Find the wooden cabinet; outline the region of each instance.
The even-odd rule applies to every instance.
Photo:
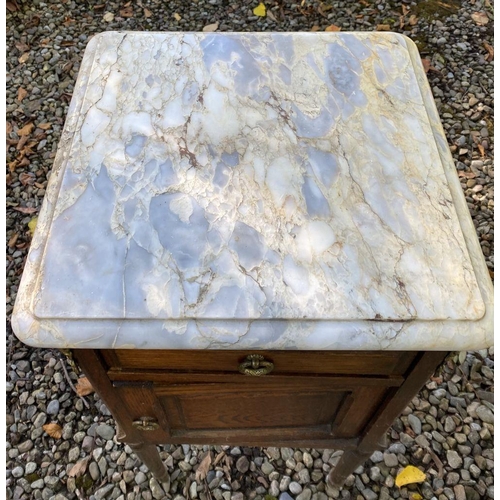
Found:
[[[348,450],[329,481],[339,485],[358,463],[364,461],[379,445],[379,441],[395,417],[399,414],[444,357],[444,353],[384,352],[257,351],[263,359],[249,366],[248,357],[257,353],[242,351],[105,350],[95,351],[73,351],[96,389],[111,410],[124,434],[122,440],[150,445],[165,443],[192,444],[217,444],[332,448]],[[269,373],[257,376],[240,373],[243,362],[254,374],[264,365]],[[154,470],[159,468],[146,456],[143,460]]]

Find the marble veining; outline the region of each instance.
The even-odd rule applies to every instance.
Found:
[[[206,33],[149,33],[109,32],[93,37],[87,48],[14,311],[13,328],[22,341],[38,346],[124,348],[409,349],[458,349],[492,345],[492,287],[416,48],[408,38],[391,33]]]

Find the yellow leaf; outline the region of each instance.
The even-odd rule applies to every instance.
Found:
[[[182,19],[180,15],[178,13],[174,13],[173,16],[174,17],[176,21],[180,21]]]
[[[397,475],[395,482],[398,487],[400,487],[409,484],[418,483],[422,482],[426,480],[426,475],[422,471],[417,468],[413,466],[409,465],[404,468],[402,472]]]
[[[50,436],[56,439],[60,439],[62,435],[62,427],[57,424],[53,423],[48,423],[50,424],[43,425],[43,430]]]
[[[253,9],[254,16],[255,15],[261,17],[265,17],[266,15],[266,8],[264,4],[263,3],[259,3],[259,5]]]
[[[37,217],[33,217],[28,223],[28,227],[32,236],[34,235],[34,232],[37,225],[38,217],[36,216]]]
[[[80,377],[76,385],[76,390],[78,395],[81,396],[85,396],[90,394],[94,392],[94,390],[87,377]]]
[[[423,497],[418,493],[414,493],[410,496],[410,500],[423,500]]]

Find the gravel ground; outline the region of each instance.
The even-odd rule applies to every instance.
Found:
[[[397,420],[388,433],[390,445],[385,453],[377,452],[350,477],[342,491],[325,487],[325,475],[340,454],[334,450],[176,446],[162,446],[162,456],[173,475],[169,491],[164,491],[128,447],[116,443],[113,418],[95,393],[80,399],[71,389],[80,373],[57,350],[27,348],[16,340],[7,324],[7,499],[171,499],[262,500],[297,500],[419,498],[445,500],[473,500],[493,497],[493,349],[452,355]],[[138,0],[122,4],[103,0],[71,1],[9,0],[7,4],[7,315],[11,313],[30,240],[29,222],[38,214],[85,45],[92,34],[108,30],[200,31],[203,27],[218,22],[218,31],[315,31],[334,25],[345,31],[384,29],[405,33],[416,42],[429,69],[428,76],[490,273],[493,279],[493,8],[489,0],[464,1],[390,2],[383,0],[335,1],[331,2],[267,0],[268,16],[263,19],[252,14],[257,1],[230,2],[219,0],[180,1]],[[394,482],[398,470],[409,463],[425,470],[428,480],[418,486],[397,488]],[[203,481],[195,482],[195,470],[208,451],[220,460]],[[49,422],[62,426],[61,438],[50,437],[42,427]],[[75,476],[73,466],[79,463],[84,474]]]

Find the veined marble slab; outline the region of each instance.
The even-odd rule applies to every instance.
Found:
[[[15,306],[12,325],[19,338],[30,345],[81,348],[340,349],[473,349],[493,344],[492,286],[416,47],[408,38],[392,33],[151,33],[109,32],[93,37],[87,48]]]

